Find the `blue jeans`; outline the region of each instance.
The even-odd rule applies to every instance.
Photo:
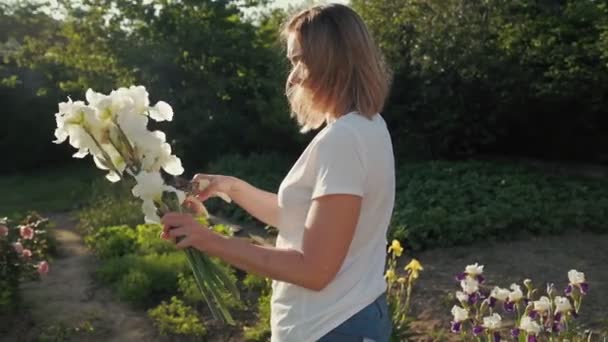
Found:
[[[384,342],[388,342],[392,331],[392,325],[386,297],[386,294],[383,294],[372,303],[354,315],[330,332],[317,341],[320,342],[361,342],[365,341]]]

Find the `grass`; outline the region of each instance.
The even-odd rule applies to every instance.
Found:
[[[32,210],[44,213],[70,210],[80,207],[87,197],[92,180],[103,177],[102,173],[87,163],[76,163],[69,166],[42,169],[26,172],[20,174],[0,175],[0,187],[2,195],[0,199],[0,216],[15,216]]]

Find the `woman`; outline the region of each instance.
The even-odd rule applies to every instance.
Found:
[[[304,131],[326,125],[315,137],[281,183],[278,194],[263,191],[237,178],[219,175],[196,175],[194,181],[208,180],[211,184],[197,196],[202,201],[222,191],[254,217],[280,230],[275,248],[252,245],[247,240],[225,237],[203,228],[189,215],[171,213],[164,216],[165,234],[173,238],[184,237],[176,246],[183,248],[191,246],[246,271],[273,279],[271,309],[272,342],[339,341],[387,341],[392,329],[385,296],[386,285],[383,276],[385,264],[386,234],[394,203],[394,161],[391,140],[385,123],[379,113],[389,90],[389,74],[381,56],[361,18],[348,6],[333,5],[314,7],[297,14],[288,21],[283,32],[287,45],[287,55],[293,66],[286,85],[286,92],[293,112]]]

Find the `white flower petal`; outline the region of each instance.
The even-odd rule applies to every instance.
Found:
[[[474,263],[476,264],[466,266],[465,271],[465,273],[471,276],[474,276],[482,274],[484,266],[482,265],[478,265],[478,263]]]
[[[162,166],[163,169],[168,173],[175,176],[183,174],[185,170],[182,166],[181,160],[176,156],[175,155],[171,155],[168,159],[165,160]]]
[[[171,106],[167,103],[163,101],[158,101],[155,106],[149,109],[149,113],[150,117],[156,121],[172,121],[173,117],[173,110]]]
[[[468,319],[468,311],[458,306],[454,306],[451,311],[452,315],[453,313],[454,321],[457,322],[461,322],[467,319]]]
[[[113,171],[111,171],[106,175],[106,179],[110,180],[109,181],[114,183],[120,181],[121,179],[121,178],[118,174]]]
[[[548,297],[544,296],[543,296],[537,301],[532,302],[534,306],[534,310],[538,312],[543,313],[548,311],[551,310],[551,301]]]
[[[572,310],[573,308],[571,304],[569,299],[564,297],[558,296],[554,297],[554,301],[556,308],[556,312],[566,313]]]
[[[482,326],[488,329],[493,330],[500,329],[502,325],[502,320],[501,316],[497,313],[494,313],[490,316],[484,317],[483,320],[483,324]]]
[[[66,130],[62,128],[57,128],[54,134],[56,138],[57,139],[53,141],[53,143],[58,144],[60,144],[64,142],[68,138],[68,134]]]
[[[476,293],[479,289],[479,285],[478,281],[472,278],[468,277],[467,277],[461,281],[461,286],[464,292],[469,295]]]
[[[570,283],[573,284],[577,284],[584,283],[585,281],[585,277],[584,273],[580,272],[577,271],[573,269],[568,272],[568,278]]]
[[[149,172],[143,171],[134,177],[138,183],[133,187],[132,191],[133,195],[142,199],[147,200],[152,200],[160,198],[165,187],[164,182],[159,172]]]
[[[508,289],[504,289],[497,287],[495,287],[492,291],[491,293],[491,297],[501,301],[506,301],[509,297],[510,292]]]
[[[468,301],[469,299],[469,295],[461,291],[457,291],[456,294],[456,298],[462,303],[464,303]]]
[[[529,334],[537,335],[541,330],[541,326],[536,322],[532,320],[532,318],[528,316],[524,316],[521,320],[520,325],[520,329],[524,330],[525,331]]]
[[[142,212],[145,214],[144,219],[146,223],[160,224],[161,222],[160,218],[157,213],[157,209],[153,201],[151,200],[144,200],[142,204]]]
[[[89,151],[85,149],[81,149],[72,155],[75,158],[79,158],[79,159],[83,158],[89,154]]]
[[[96,166],[100,169],[104,170],[108,170],[109,168],[103,160],[102,158],[97,156],[93,155],[93,159]]]

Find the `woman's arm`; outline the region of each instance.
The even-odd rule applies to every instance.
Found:
[[[306,223],[302,251],[259,246],[251,244],[246,240],[221,236],[207,229],[203,229],[188,215],[171,213],[164,216],[162,222],[171,237],[185,237],[176,245],[180,248],[192,246],[210,255],[215,256],[240,269],[277,280],[291,283],[315,291],[319,291],[326,287],[333,279],[341,267],[351,244],[359,216],[361,205],[361,197],[350,195],[329,195],[313,200]]]
[[[278,198],[276,194],[259,189],[244,181],[235,177],[216,175],[211,175],[197,174],[194,178],[195,182],[202,180],[208,180],[209,184],[204,190],[197,194],[198,198],[203,201],[212,196],[217,192],[221,192],[225,193],[238,205],[245,210],[252,216],[270,226],[278,228],[279,209],[278,202]]]

